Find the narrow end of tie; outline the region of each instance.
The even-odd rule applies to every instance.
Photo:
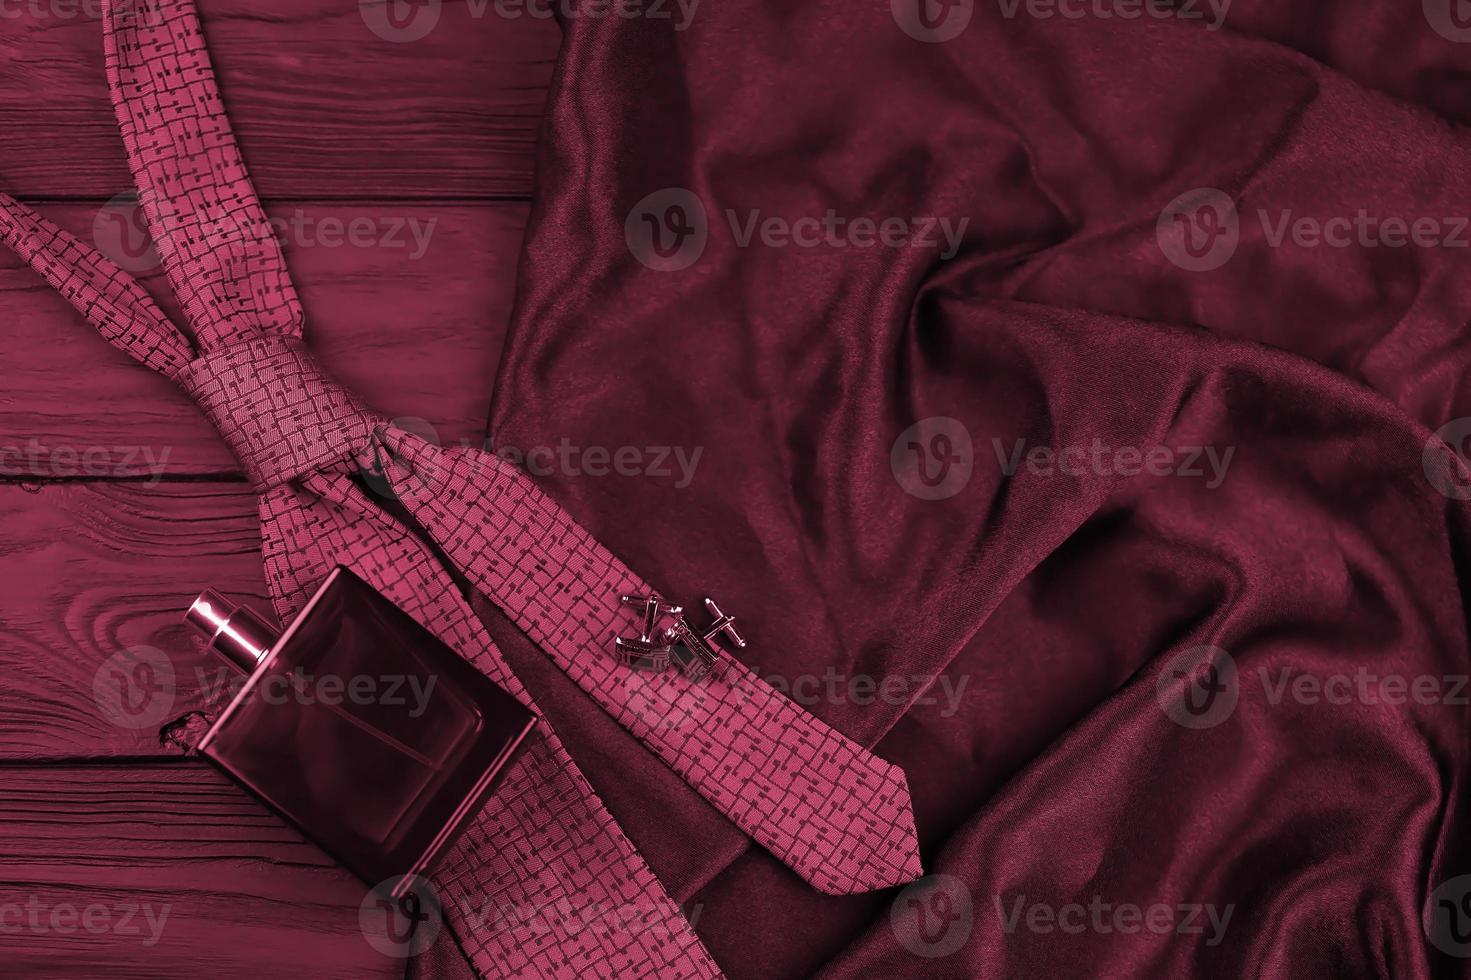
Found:
[[[899,767],[884,763],[883,790],[876,799],[870,798],[871,809],[861,814],[854,814],[853,835],[831,860],[803,875],[821,893],[833,895],[859,894],[911,883],[924,875],[911,796],[904,773]]]

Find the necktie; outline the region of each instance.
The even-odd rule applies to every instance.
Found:
[[[791,703],[695,628],[509,463],[475,450],[445,450],[396,428],[322,373],[301,341],[302,312],[277,242],[253,191],[225,114],[192,4],[107,6],[105,22],[108,76],[125,144],[153,236],[193,332],[192,342],[177,330],[138,284],[106,259],[0,194],[0,235],[113,343],[177,383],[201,405],[259,490],[266,576],[278,616],[288,622],[334,564],[347,564],[529,707],[531,701],[425,541],[373,501],[354,476],[368,471],[389,488],[423,534],[609,713],[746,833],[823,892],[845,894],[900,884],[921,875],[909,793],[903,774]],[[545,725],[435,878],[450,920],[480,971],[501,974],[718,976],[718,970],[682,915],[612,819],[553,732]],[[633,911],[641,928],[600,929],[568,909]],[[672,646],[659,626],[669,621],[683,643]],[[730,624],[712,605],[718,628]]]

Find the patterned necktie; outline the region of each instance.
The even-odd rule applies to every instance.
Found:
[[[923,874],[904,774],[794,705],[717,646],[716,634],[735,635],[729,619],[709,604],[717,623],[702,634],[514,467],[491,453],[440,448],[392,425],[323,373],[301,342],[302,311],[274,234],[250,183],[223,108],[192,2],[158,7],[125,2],[106,6],[107,72],[124,141],[153,237],[193,332],[192,341],[175,328],[138,283],[102,256],[1,194],[0,235],[114,344],[188,391],[215,425],[258,490],[266,577],[277,615],[287,623],[334,565],[346,564],[526,705],[535,708],[422,534],[613,717],[742,830],[824,893],[847,894],[902,884]],[[434,877],[448,918],[479,970],[489,975],[710,977],[720,973],[683,916],[605,808],[546,723]],[[487,917],[487,908],[518,911],[590,908],[635,911],[640,928],[597,929],[575,914]],[[394,520],[362,487],[361,474],[390,488],[419,533]]]

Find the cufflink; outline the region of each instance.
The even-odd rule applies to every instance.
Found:
[[[614,657],[622,664],[636,670],[661,671],[673,663],[693,682],[723,677],[731,664],[718,641],[726,641],[738,648],[746,647],[746,640],[736,628],[734,617],[726,613],[709,597],[703,602],[714,621],[703,633],[696,631],[684,617],[682,608],[668,603],[656,594],[620,596],[622,604],[639,610],[641,616],[640,631],[636,637],[615,636]],[[675,617],[673,625],[659,630],[659,623],[668,616]]]
[[[640,609],[642,620],[638,637],[615,636],[615,658],[621,663],[633,669],[658,672],[664,670],[670,662],[670,648],[667,631],[658,629],[658,624],[664,616],[680,616],[683,608],[666,603],[656,594],[643,595],[623,595],[620,600],[624,605]]]

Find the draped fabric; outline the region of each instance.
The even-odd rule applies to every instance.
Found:
[[[780,658],[747,657],[755,671],[909,773],[930,878],[910,890],[836,900],[814,895],[638,762],[632,742],[604,732],[594,751],[627,765],[617,785],[589,776],[679,899],[702,910],[695,927],[730,977],[1456,976],[1471,945],[1465,601],[1467,387],[1471,182],[1465,81],[1471,50],[1449,4],[1264,4],[1146,6],[1165,15],[1107,16],[1126,4],[1059,5],[1049,18],[1029,4],[734,0],[699,5],[689,18],[563,16],[565,40],[548,109],[513,330],[497,380],[490,436],[506,452],[563,454],[539,482],[620,555],[664,570],[674,591],[707,588],[752,625],[788,638]],[[550,680],[541,704],[553,719],[588,719],[587,707]],[[660,834],[671,810],[690,833]]]

